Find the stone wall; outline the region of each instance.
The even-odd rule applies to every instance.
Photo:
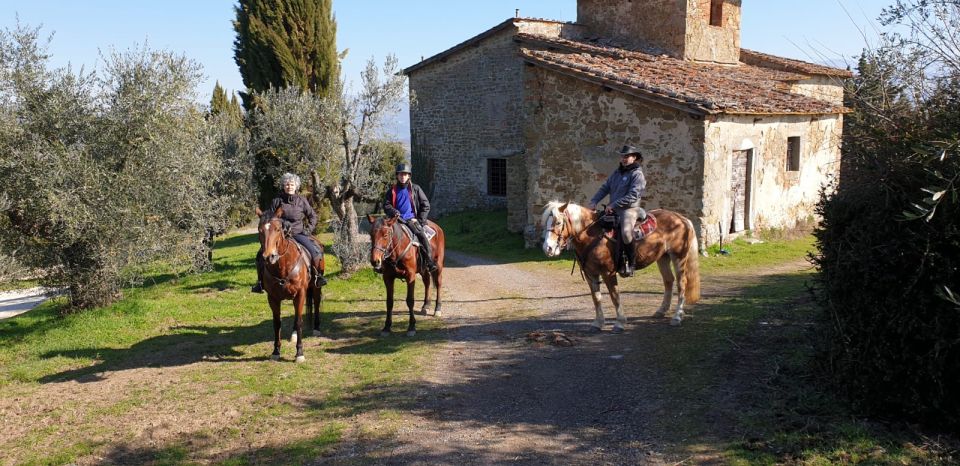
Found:
[[[845,81],[841,78],[828,76],[811,76],[810,78],[793,83],[790,88],[789,92],[803,95],[830,102],[836,105],[843,105],[844,90],[843,86]]]
[[[586,204],[619,162],[618,149],[625,144],[637,145],[644,153],[643,169],[647,180],[647,191],[642,202],[645,208],[664,208],[677,211],[696,222],[702,210],[701,182],[703,178],[702,153],[704,121],[685,113],[644,101],[638,98],[535,66],[527,66],[525,76],[526,88],[524,138],[527,149],[525,156],[527,184],[526,224],[528,231],[538,223],[545,203],[556,200]],[[528,245],[534,245],[539,238],[528,234]]]
[[[591,35],[614,39],[630,47],[654,46],[675,57],[684,57],[686,0],[577,0],[577,23],[586,27]]]
[[[727,0],[723,1],[722,20],[722,26],[710,26],[711,0],[689,0],[685,33],[684,59],[707,62],[712,62],[735,65],[739,64],[740,54],[741,8],[741,0]]]
[[[819,198],[820,188],[829,180],[839,175],[842,115],[808,116],[748,116],[724,115],[706,123],[705,166],[702,227],[701,236],[705,244],[717,243],[722,227],[726,238],[733,211],[730,186],[735,152],[744,149],[752,149],[749,197],[750,210],[745,228],[755,230],[774,228],[790,229],[814,219],[814,207]],[[800,136],[800,166],[798,171],[787,171],[787,138]]]
[[[411,95],[411,147],[413,159],[432,158],[435,166],[434,192],[431,211],[439,214],[473,208],[505,208],[509,197],[487,195],[487,158],[509,158],[523,153],[521,110],[523,98],[523,66],[514,37],[518,31],[559,37],[563,28],[572,26],[557,22],[517,20],[498,32],[426,66],[412,71],[409,76]],[[518,183],[508,172],[508,185]],[[425,185],[429,182],[414,175],[414,180]]]

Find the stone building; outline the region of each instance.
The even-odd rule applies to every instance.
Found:
[[[839,174],[840,146],[843,119],[842,82],[851,72],[739,48],[741,0],[578,0],[577,23],[514,17],[468,40],[406,69],[411,91],[411,139],[415,167],[421,167],[418,181],[434,190],[432,200],[438,212],[506,206],[510,231],[525,231],[532,243],[543,204],[551,200],[585,203],[619,162],[616,151],[623,144],[635,145],[644,151],[643,167],[648,183],[644,207],[676,210],[695,222],[703,245],[715,243],[721,235],[768,228],[791,228],[811,220],[822,185]]]

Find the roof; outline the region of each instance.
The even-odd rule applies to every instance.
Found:
[[[680,60],[666,56],[572,40],[528,34],[518,34],[521,57],[529,63],[584,80],[607,86],[644,99],[696,114],[827,114],[846,113],[846,108],[828,102],[789,92],[790,83],[810,77],[795,67],[789,70],[773,69],[746,64],[738,66],[710,64]]]
[[[565,24],[564,22],[539,18],[531,18],[518,17],[514,18],[510,18],[483,32],[440,53],[432,56],[403,70],[402,74],[407,75],[429,65],[439,61],[443,61],[450,56],[470,46],[478,43],[504,30],[521,22],[535,22]]]
[[[848,70],[840,69],[767,54],[746,49],[741,49],[740,57],[740,61],[746,64],[754,65],[777,70],[814,75],[820,75],[847,78],[853,77],[853,73]]]

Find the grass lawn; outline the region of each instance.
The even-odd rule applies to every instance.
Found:
[[[176,464],[193,461],[247,464],[271,463],[282,447],[286,464],[320,456],[339,440],[350,417],[364,414],[383,415],[400,394],[384,387],[398,387],[419,374],[430,348],[441,342],[440,322],[431,318],[419,318],[417,338],[400,336],[406,328],[406,316],[395,316],[395,336],[381,339],[378,335],[384,321],[382,280],[367,269],[346,280],[335,279],[339,265],[334,257],[328,263],[334,278],[327,287],[322,322],[326,341],[311,337],[305,342],[306,364],[293,364],[294,347],[285,339],[282,363],[269,361],[272,345],[272,320],[265,296],[247,292],[256,277],[251,261],[258,247],[255,235],[231,236],[217,243],[214,272],[177,278],[166,274],[152,277],[143,288],[125,290],[125,298],[113,306],[61,317],[53,300],[28,313],[0,323],[0,415],[33,408],[32,423],[5,427],[0,434],[0,464],[64,464],[92,454],[118,462]],[[137,432],[156,431],[157,447],[134,441]],[[292,303],[284,303],[283,335],[288,338],[292,324]],[[82,388],[95,381],[104,393],[92,394]]]

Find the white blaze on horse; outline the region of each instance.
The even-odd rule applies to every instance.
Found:
[[[605,324],[601,300],[600,281],[605,283],[616,311],[617,319],[613,331],[618,334],[623,331],[626,321],[622,311],[618,287],[616,252],[617,248],[616,239],[607,236],[598,221],[598,214],[592,210],[576,204],[552,201],[547,205],[542,216],[544,232],[543,250],[548,257],[557,257],[564,249],[573,248],[591,290],[597,316],[593,325],[598,331]],[[700,280],[698,266],[698,244],[692,222],[678,213],[666,210],[659,209],[648,212],[657,220],[657,227],[643,238],[634,240],[637,270],[656,262],[662,275],[664,288],[663,301],[654,316],[663,317],[669,309],[672,300],[673,284],[677,282],[678,304],[670,325],[680,325],[684,314],[684,305],[698,302],[700,295]]]

